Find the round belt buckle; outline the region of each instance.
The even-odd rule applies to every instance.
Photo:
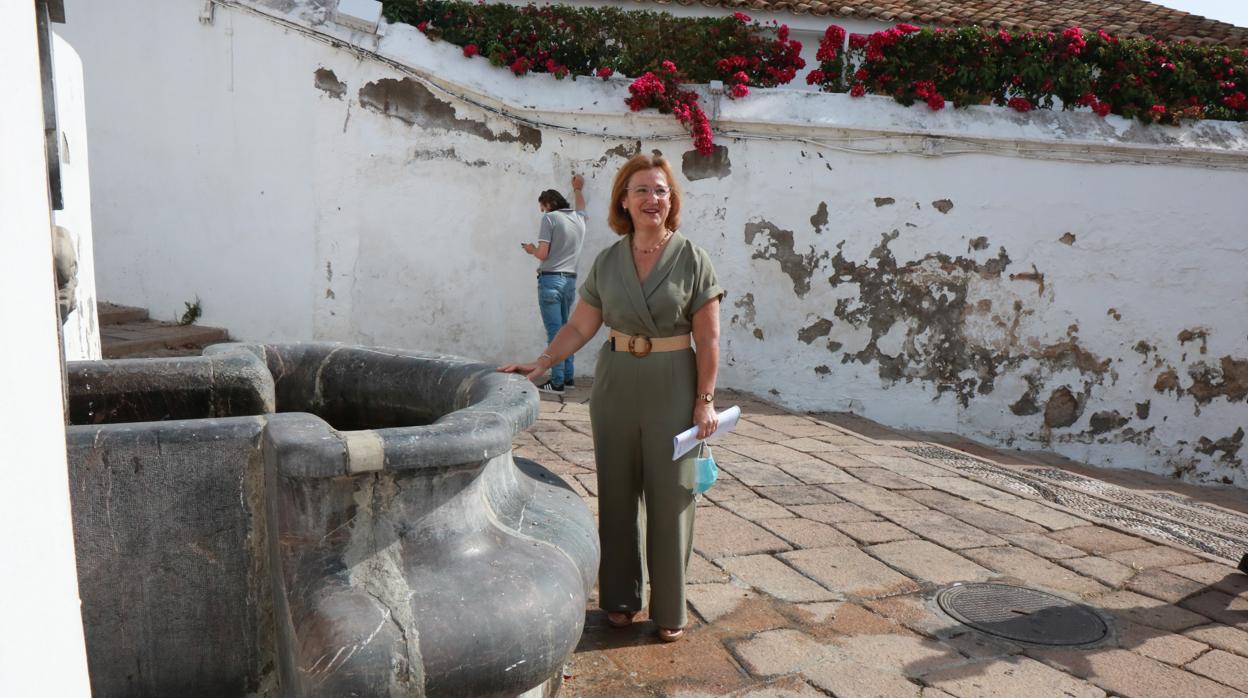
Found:
[[[635,357],[642,358],[646,357],[651,351],[653,344],[650,338],[639,335],[629,337],[628,346],[628,352]],[[645,340],[645,347],[639,350],[635,346],[638,339]]]

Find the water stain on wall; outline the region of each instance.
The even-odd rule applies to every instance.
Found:
[[[1027,272],[1013,273],[1008,276],[1011,281],[1028,281],[1037,283],[1038,287],[1038,295],[1043,296],[1045,285],[1045,277],[1043,273],[1039,272],[1033,263],[1031,272]]]
[[[603,155],[598,161],[599,166],[605,165],[611,159],[615,157],[626,159],[641,153],[642,143],[639,139],[630,144],[622,144],[605,151]]]
[[[1052,392],[1045,406],[1043,424],[1046,429],[1057,429],[1072,426],[1082,414],[1084,402],[1075,396],[1068,387],[1063,386]]]
[[[754,304],[754,297],[753,293],[746,293],[743,297],[734,303],[734,307],[741,309],[742,313],[734,314],[730,321],[731,323],[752,331],[752,335],[759,340],[764,340],[764,335],[763,330],[755,325],[756,311]]]
[[[1248,395],[1248,358],[1240,359],[1228,355],[1221,358],[1216,365],[1203,360],[1188,366],[1187,375],[1191,382],[1187,387],[1183,386],[1177,371],[1172,367],[1168,367],[1160,373],[1154,384],[1154,390],[1159,393],[1173,393],[1178,399],[1188,395],[1195,401],[1195,414],[1200,415],[1200,406],[1209,404],[1216,397],[1224,397],[1230,402],[1244,402]]]
[[[314,74],[314,86],[327,94],[331,97],[342,100],[347,90],[347,85],[343,82],[338,80],[335,74],[332,70],[325,68],[318,68]]]
[[[723,179],[731,174],[731,163],[727,146],[715,145],[711,156],[704,155],[695,150],[686,151],[682,156],[682,172],[689,181],[711,178]]]
[[[1122,415],[1114,410],[1097,411],[1090,417],[1089,424],[1089,430],[1093,435],[1102,434],[1122,427],[1129,423],[1130,418]]]
[[[816,234],[822,234],[824,226],[829,223],[829,217],[828,208],[826,202],[820,202],[815,214],[810,217],[810,222]]]
[[[782,271],[792,279],[795,294],[800,298],[809,293],[812,274],[828,256],[826,252],[820,254],[810,247],[810,253],[802,254],[795,252],[794,231],[781,229],[767,221],[763,220],[745,224],[745,243],[753,245],[756,237],[765,236],[766,247],[754,252],[752,259],[774,260],[778,262]]]
[[[850,283],[858,288],[857,297],[838,300],[832,316],[856,328],[869,328],[872,337],[861,351],[843,356],[842,362],[877,363],[881,379],[888,382],[921,380],[933,383],[939,393],[953,392],[964,406],[977,393],[991,393],[995,378],[1004,366],[1017,364],[1026,356],[995,350],[966,336],[966,315],[978,306],[968,303],[968,288],[972,278],[998,281],[1011,260],[1003,247],[996,256],[981,262],[965,257],[955,257],[942,253],[930,253],[920,259],[900,265],[889,247],[901,234],[896,230],[881,235],[881,241],[862,263],[845,258],[842,241],[830,261],[832,273],[826,281],[834,288]],[[879,341],[900,323],[905,333],[901,351],[891,356],[880,349]],[[1024,312],[1019,305],[1016,315]]]
[[[826,318],[821,318],[810,325],[799,330],[797,336],[798,340],[806,344],[812,344],[815,339],[827,336],[830,332],[833,326],[833,322]]]
[[[1213,457],[1218,452],[1223,453],[1219,459],[1226,464],[1239,467],[1243,465],[1243,459],[1236,456],[1242,446],[1245,434],[1244,428],[1240,427],[1231,436],[1220,438],[1215,441],[1202,436],[1194,447],[1197,452]]]
[[[1008,405],[1012,414],[1037,420],[1030,437],[1049,443],[1122,443],[1173,450],[1174,462],[1195,471],[1201,464],[1201,454],[1230,466],[1241,467],[1242,433],[1159,444],[1155,428],[1143,425],[1151,416],[1151,400],[1107,406],[1096,389],[1119,381],[1113,357],[1099,356],[1081,343],[1078,324],[1069,325],[1065,339],[1044,341],[1021,334],[1020,322],[1054,294],[1043,273],[1032,263],[1029,270],[1009,273],[1013,262],[1004,246],[991,254],[987,236],[971,238],[965,257],[934,251],[902,263],[891,249],[902,234],[898,228],[881,234],[879,242],[862,260],[846,257],[847,240],[836,244],[834,252],[813,247],[799,253],[793,232],[759,219],[744,227],[744,240],[756,248],[752,259],[773,261],[792,281],[795,296],[806,297],[822,271],[830,287],[850,289],[828,310],[816,309],[796,332],[797,341],[809,345],[828,337],[828,351],[842,351],[839,341],[848,330],[870,332],[864,346],[841,355],[841,363],[874,364],[882,385],[926,381],[939,396],[948,393],[965,408],[978,396],[992,393],[1003,375],[1025,379],[1026,390]],[[1232,402],[1248,402],[1248,358],[1205,359],[1175,368],[1167,365],[1151,337],[1124,345],[1139,354],[1155,381],[1155,391],[1192,400],[1196,410],[1220,396]],[[1179,342],[1207,344],[1206,331],[1196,327],[1179,333]],[[1010,282],[1034,282],[1038,295],[1020,294]],[[825,207],[810,218],[815,234],[823,233]],[[829,364],[815,364],[816,376],[830,376]],[[986,317],[997,331],[983,332]],[[1111,307],[1109,316],[1119,320],[1123,314]],[[1006,308],[1002,298],[1012,298],[1012,308]]]
[[[518,135],[505,132],[497,134],[482,122],[457,117],[451,104],[438,99],[425,85],[411,78],[396,79],[385,78],[365,84],[358,92],[359,104],[370,110],[424,128],[435,128],[466,133],[493,142],[517,142],[534,150],[541,149],[542,135],[540,130],[521,124],[516,125]]]
[[[1207,343],[1208,331],[1202,328],[1191,328],[1182,330],[1178,335],[1177,339],[1182,346],[1189,342],[1196,341],[1200,342],[1199,354],[1207,354]]]
[[[486,167],[489,163],[483,159],[476,159],[470,161],[459,155],[455,148],[431,149],[417,148],[413,150],[410,161],[456,161],[469,167],[478,168]]]

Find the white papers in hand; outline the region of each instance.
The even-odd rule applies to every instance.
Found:
[[[698,445],[699,441],[696,437],[698,430],[697,425],[673,437],[674,460],[678,459]],[[709,436],[708,440],[729,432],[737,425],[741,412],[739,406],[732,406],[718,413],[718,425],[716,431]]]

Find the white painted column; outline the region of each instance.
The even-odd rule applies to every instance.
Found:
[[[90,693],[76,573],[66,461],[62,390],[50,236],[51,219],[44,152],[41,86],[33,1],[0,3],[0,62],[6,67],[5,108],[0,110],[0,153],[4,153],[5,166],[0,168],[0,238],[5,248],[0,257],[0,317],[4,320],[5,340],[0,343],[0,491],[5,492],[5,504],[0,507],[0,565],[0,696],[84,696]]]

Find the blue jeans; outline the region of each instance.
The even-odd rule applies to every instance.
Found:
[[[548,342],[553,340],[558,331],[568,322],[575,296],[576,278],[554,275],[540,275],[538,279],[538,295],[540,312],[548,335]],[[562,386],[566,380],[574,379],[573,366],[573,356],[569,355],[566,360],[551,367],[551,383],[556,386]]]

